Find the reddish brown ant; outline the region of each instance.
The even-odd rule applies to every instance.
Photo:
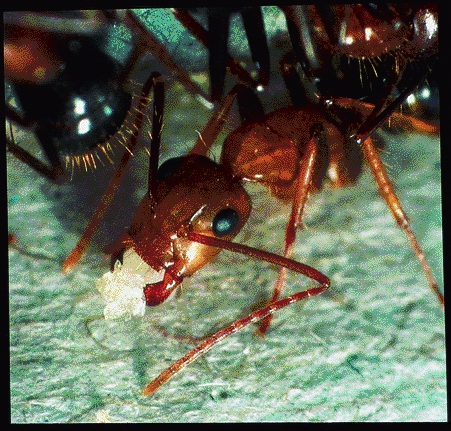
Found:
[[[320,287],[297,293],[267,306],[236,322],[206,340],[182,360],[173,365],[171,369],[145,390],[145,394],[150,394],[176,373],[224,338],[252,323],[290,304],[320,293],[329,287],[329,279],[313,268],[278,255],[229,241],[238,233],[249,217],[251,205],[250,200],[240,183],[241,179],[235,176],[228,170],[204,156],[205,146],[199,153],[196,146],[187,157],[168,160],[158,168],[158,160],[164,96],[162,83],[155,74],[151,82],[154,88],[154,103],[148,192],[144,198],[128,231],[117,244],[112,246],[112,272],[105,274],[98,286],[108,303],[104,316],[114,318],[124,315],[143,314],[144,306],[156,306],[167,300],[185,278],[190,276],[210,261],[223,249],[245,254],[285,267],[305,275],[319,283]],[[228,105],[216,115],[201,136],[214,138],[234,97],[230,95],[227,101]],[[74,266],[81,257],[77,247],[65,263],[65,269]],[[86,244],[86,237],[82,237],[78,244]],[[101,217],[97,211],[94,217]],[[88,229],[87,238],[92,234]]]
[[[158,159],[163,106],[163,93],[162,84],[155,75],[153,82],[154,92],[154,110],[148,192],[141,204],[128,232],[112,248],[112,272],[106,273],[98,287],[109,303],[105,310],[105,316],[114,318],[126,314],[143,314],[145,305],[154,306],[166,301],[186,277],[191,276],[224,249],[263,259],[281,266],[274,296],[269,305],[234,323],[205,340],[164,372],[145,389],[144,394],[151,394],[179,371],[226,337],[246,326],[292,303],[322,292],[330,286],[327,277],[310,267],[290,260],[296,229],[300,225],[303,209],[310,191],[319,189],[327,168],[332,167],[335,172],[332,181],[338,186],[354,182],[361,169],[355,169],[356,151],[349,153],[350,147],[360,135],[364,154],[392,211],[403,220],[403,228],[421,253],[377,154],[377,148],[371,138],[364,119],[372,112],[373,106],[348,99],[335,100],[337,112],[345,111],[347,124],[343,133],[320,107],[286,108],[257,118],[262,110],[251,90],[239,84],[225,97],[222,107],[209,123],[189,155],[167,161],[158,168]],[[292,212],[286,230],[284,257],[230,242],[247,220],[250,210],[249,199],[240,184],[242,180],[256,181],[268,186],[275,196],[292,202]],[[205,157],[209,147],[216,138],[236,95],[242,108],[242,112],[247,122],[230,135],[224,143],[220,166]],[[287,267],[316,280],[321,286],[279,300]],[[391,120],[425,133],[435,133],[436,129],[420,121],[393,114]],[[75,265],[81,255],[77,247],[65,263],[66,269]],[[359,126],[356,139],[345,135],[355,122]],[[382,119],[377,117],[376,126],[392,113],[393,105]],[[258,332],[265,333],[269,322]],[[82,237],[79,244],[86,244],[86,238]],[[436,294],[444,301],[439,291],[435,289]]]

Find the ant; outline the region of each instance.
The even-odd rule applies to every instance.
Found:
[[[117,278],[111,284],[116,288],[121,273],[129,275],[137,274],[133,280],[138,288],[143,278],[146,286],[144,291],[147,305],[156,305],[166,300],[177,287],[182,276],[188,276],[202,266],[223,248],[261,258],[307,275],[319,282],[321,287],[296,294],[281,300],[274,301],[268,306],[235,323],[206,340],[197,348],[175,364],[164,374],[146,389],[147,395],[154,391],[183,367],[187,365],[222,339],[252,322],[262,318],[291,303],[322,292],[329,286],[329,280],[316,270],[290,260],[287,256],[282,257],[229,242],[246,220],[245,203],[242,220],[236,210],[229,212],[230,206],[225,207],[226,212],[219,211],[216,215],[209,213],[203,203],[195,202],[196,210],[182,220],[180,228],[170,234],[176,237],[167,239],[171,248],[176,248],[171,244],[177,239],[187,247],[178,249],[181,257],[188,257],[197,249],[191,244],[204,244],[209,252],[201,253],[202,258],[183,268],[184,273],[180,274],[181,268],[177,268],[175,261],[161,267],[162,271],[158,271],[157,261],[168,257],[162,249],[157,248],[156,258],[149,257],[149,250],[145,240],[153,232],[150,226],[145,226],[146,211],[156,216],[162,210],[162,221],[166,210],[170,213],[174,206],[172,195],[191,171],[192,165],[205,165],[205,172],[212,174],[216,172],[203,157],[206,150],[204,141],[213,142],[217,131],[224,120],[226,112],[236,94],[243,99],[252,99],[251,93],[245,88],[238,86],[226,98],[224,106],[202,134],[202,140],[192,151],[189,157],[163,164],[158,170],[158,150],[162,119],[163,97],[155,95],[153,128],[152,132],[151,165],[149,172],[149,192],[144,199],[130,229],[113,252],[113,276]],[[304,152],[297,177],[306,180],[293,187],[295,196],[293,207],[297,214],[291,215],[287,234],[300,223],[300,215],[312,183],[317,185],[324,169],[315,170],[312,166],[314,159],[328,160],[322,151],[330,144],[330,137],[318,121],[308,132],[309,138],[300,144]],[[280,176],[274,179],[273,166],[268,166],[267,178],[258,177],[257,173],[235,171],[240,156],[237,152],[234,145],[230,144],[230,156],[224,148],[222,164],[239,182],[246,178],[271,184],[273,192],[277,193],[288,182],[276,158],[271,158]],[[136,246],[142,259],[146,256],[155,272],[164,272],[163,279],[152,283],[152,287],[147,287],[146,274],[139,277],[133,266],[131,273],[127,270],[129,263],[137,258],[129,251]],[[335,107],[342,107],[354,112],[351,123],[360,121],[360,116],[368,115],[368,106],[344,99],[334,101]],[[377,118],[377,122],[373,122],[358,130],[362,142],[367,142],[366,136],[389,115],[389,111],[384,111],[384,116]],[[243,116],[247,116],[248,123],[258,121],[258,114],[248,115],[257,110],[255,102],[250,109],[243,109]],[[151,83],[155,93],[159,92],[158,76],[154,74]],[[194,226],[206,227],[210,235],[198,234]],[[280,145],[282,152],[291,150],[290,145]],[[294,237],[286,243],[287,247],[294,241]],[[193,191],[198,194],[199,187],[195,186]],[[142,301],[137,309],[142,312]],[[325,114],[320,113],[320,117],[327,119]],[[271,113],[263,121],[265,125]],[[150,272],[144,266],[143,273]],[[322,169],[325,163],[319,163]],[[213,238],[212,233],[220,238]],[[171,195],[171,203],[167,197]]]
[[[321,286],[300,292],[273,303],[239,320],[208,338],[144,390],[144,395],[149,395],[175,374],[223,339],[252,323],[291,304],[319,294],[328,289],[330,283],[328,278],[312,267],[278,255],[231,241],[246,223],[251,211],[251,202],[242,185],[242,179],[236,176],[222,164],[218,164],[204,155],[205,147],[199,152],[196,146],[187,156],[170,159],[158,167],[164,99],[164,87],[156,72],[151,78],[154,94],[154,102],[150,154],[148,189],[128,230],[117,243],[111,246],[111,270],[102,277],[97,286],[107,303],[104,312],[105,318],[117,318],[126,315],[143,315],[145,306],[153,307],[165,302],[180,286],[184,278],[192,275],[209,262],[223,249],[257,258],[302,274],[316,281]],[[202,139],[207,136],[214,139],[234,96],[230,94],[224,107],[213,118],[202,134]],[[71,254],[71,267],[81,255]],[[247,91],[240,85],[236,85],[236,92]]]
[[[7,152],[31,168],[49,182],[44,186],[50,195],[77,197],[83,214],[90,213],[91,201],[108,187],[110,177],[115,176],[114,184],[119,184],[127,173],[125,168],[133,157],[138,140],[138,131],[145,127],[146,94],[142,82],[153,62],[151,54],[164,69],[169,80],[176,80],[203,105],[211,106],[206,94],[172,58],[167,50],[133,10],[90,11],[81,10],[54,12],[8,12],[4,14],[5,86],[6,90],[5,107],[7,123],[6,138]],[[75,222],[64,212],[60,219],[63,224],[72,227]],[[21,145],[30,137],[32,146]],[[58,192],[49,186],[54,184],[59,186]],[[101,241],[102,235],[97,235],[96,240]]]
[[[225,98],[219,110],[208,123],[196,144],[187,156],[170,159],[158,167],[158,160],[164,101],[163,85],[156,73],[152,79],[154,99],[148,189],[128,230],[117,243],[111,246],[111,269],[98,283],[98,288],[106,300],[105,317],[116,318],[126,315],[143,315],[146,306],[156,306],[170,298],[185,278],[192,275],[210,261],[223,249],[245,254],[281,266],[274,295],[268,306],[251,313],[248,317],[236,321],[203,341],[149,384],[143,394],[150,395],[181,370],[220,341],[251,323],[266,318],[287,305],[321,293],[329,288],[330,280],[314,268],[290,259],[297,227],[301,225],[304,207],[310,192],[320,188],[327,169],[332,165],[335,171],[334,184],[339,186],[354,182],[361,170],[351,170],[356,162],[355,153],[347,153],[354,139],[347,135],[352,127],[364,124],[374,106],[349,99],[336,99],[334,117],[342,116],[347,127],[341,131],[328,114],[331,107],[324,111],[319,107],[288,107],[266,115],[252,90],[238,83]],[[266,185],[275,196],[283,200],[292,202],[292,211],[286,228],[285,253],[280,256],[231,241],[244,225],[249,217],[251,202],[242,185],[243,181],[255,181]],[[370,135],[371,130],[360,128],[361,144],[366,158],[385,190],[384,197],[397,212],[403,211],[377,155],[378,149]],[[244,124],[229,135],[223,145],[221,160],[219,164],[206,157],[208,150],[217,137],[236,97],[238,101]],[[279,300],[287,268],[293,270],[315,280],[321,285]],[[391,119],[425,133],[434,133],[435,129],[427,124],[389,111]],[[66,267],[73,267],[81,256],[77,247],[65,263]],[[269,328],[269,321],[263,320],[263,326],[256,332],[262,336]],[[379,117],[376,125],[384,121]],[[79,244],[87,241],[83,236]]]
[[[177,65],[167,51],[145,27],[133,11],[84,11],[50,12],[7,12],[4,17],[5,25],[4,49],[5,53],[5,75],[9,100],[5,106],[8,121],[34,133],[41,147],[48,165],[15,142],[12,136],[7,137],[7,150],[51,182],[61,184],[72,179],[76,167],[84,166],[85,170],[96,170],[98,166],[113,162],[113,148],[118,144],[124,146],[124,153],[131,154],[136,143],[136,129],[142,128],[144,105],[134,104],[132,100],[138,100],[135,80],[139,79],[140,69],[149,61],[148,54],[153,53],[168,73],[205,104],[209,104],[208,97],[189,77],[188,73]],[[110,41],[110,33],[119,26],[125,27],[130,33],[130,40],[123,38],[124,46],[131,44],[131,48],[118,49],[114,56],[106,48]],[[124,155],[123,164],[129,156]]]
[[[330,103],[333,99],[330,94],[333,85],[344,87],[339,80],[328,85],[332,75],[337,76],[336,70],[328,66],[336,55],[356,57],[362,64],[367,56],[376,74],[380,74],[379,81],[384,82],[385,87],[374,92],[383,92],[383,97],[379,97],[375,106],[367,105],[366,122],[356,134],[360,140],[380,122],[387,118],[406,97],[412,91],[422,82],[411,79],[408,58],[421,54],[428,55],[437,49],[437,34],[433,27],[426,32],[425,27],[431,20],[436,22],[436,9],[429,7],[404,8],[391,5],[385,7],[372,5],[368,6],[330,5],[325,7],[313,6],[287,6],[282,8],[287,18],[287,24],[296,58],[301,63],[303,71],[310,81],[315,81],[318,87],[317,93],[322,94],[321,99]],[[299,101],[302,90],[295,80],[288,77],[293,73],[293,54],[288,54],[284,60],[282,72],[292,97],[294,107],[301,107]],[[209,48],[211,43],[202,27],[193,20],[188,12],[175,9],[172,13]],[[393,58],[397,66],[393,68],[388,67],[382,72],[380,67],[376,70],[373,59],[383,55]],[[216,10],[208,11],[208,17],[221,21],[222,32],[226,31],[229,15],[232,10],[227,9],[227,13],[220,19]],[[443,303],[443,300],[426,262],[422,262],[423,269],[433,290]],[[354,43],[338,44],[337,24],[346,24],[346,39],[352,39]],[[389,205],[399,225],[406,226],[405,217],[400,210],[395,209],[400,205],[392,201]],[[395,86],[403,90],[390,109],[383,106]],[[423,261],[422,253],[408,226],[404,228],[420,261]],[[348,178],[346,182],[353,182],[360,171],[360,163],[357,156],[356,160],[350,163],[348,170],[355,169],[354,178]],[[379,168],[373,165],[373,171],[378,180],[381,191],[387,181],[377,174]],[[362,43],[363,26],[364,22],[369,26],[364,30],[372,32],[366,43]],[[356,108],[353,102],[343,100],[339,103],[347,104],[352,109],[362,109],[363,104]],[[216,28],[212,28],[208,35],[214,38],[211,34],[222,33]],[[382,44],[383,36],[391,41],[388,47]],[[396,25],[391,28],[388,24],[390,18],[396,20]],[[300,46],[308,44],[312,45],[311,52]],[[261,109],[255,104],[249,111]],[[305,28],[303,19],[312,24]],[[385,195],[386,200],[390,199],[391,192]],[[331,20],[333,24],[330,30],[327,25]],[[229,62],[229,68],[233,69],[233,62]],[[261,20],[257,20],[255,25],[261,25]],[[213,92],[217,95],[219,91],[216,87]],[[329,108],[327,115],[333,115]],[[77,252],[82,252],[81,246]],[[381,164],[375,159],[374,163]],[[258,54],[263,58],[265,54]]]

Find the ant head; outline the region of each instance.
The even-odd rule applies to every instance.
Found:
[[[221,166],[206,157],[197,155],[189,155],[182,158],[172,159],[162,164],[157,175],[157,184],[155,196],[146,196],[140,206],[129,233],[133,240],[135,250],[147,263],[156,269],[161,268],[161,262],[174,261],[181,260],[185,262],[183,275],[188,277],[203,266],[219,253],[220,249],[191,241],[185,237],[189,231],[228,240],[232,240],[245,224],[251,212],[251,201],[239,180],[235,178]]]

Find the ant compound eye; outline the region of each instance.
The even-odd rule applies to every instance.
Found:
[[[227,235],[233,232],[237,226],[239,221],[239,217],[237,212],[232,209],[228,208],[222,210],[214,217],[212,225],[212,229],[214,234],[218,237],[222,237]]]
[[[162,163],[158,169],[157,174],[157,182],[163,181],[173,175],[177,170],[185,158],[185,156],[181,156],[179,157],[171,158]]]

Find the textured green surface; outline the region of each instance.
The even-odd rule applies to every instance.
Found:
[[[148,310],[145,318],[116,323],[92,318],[102,314],[103,303],[93,284],[108,268],[108,264],[94,248],[76,269],[66,277],[60,273],[61,262],[75,244],[84,221],[80,210],[91,205],[83,200],[90,192],[48,185],[43,179],[8,155],[8,229],[17,235],[20,245],[38,257],[9,250],[11,418],[13,422],[91,422],[105,420],[116,422],[324,421],[447,421],[447,404],[443,313],[431,291],[402,231],[395,224],[367,169],[355,187],[341,190],[326,189],[310,198],[305,217],[306,229],[299,233],[294,258],[317,268],[332,279],[331,291],[278,312],[271,331],[264,340],[253,338],[253,326],[229,338],[178,375],[152,397],[141,397],[140,392],[151,379],[193,347],[182,339],[205,336],[246,315],[269,297],[276,275],[276,269],[267,264],[225,252],[185,284],[181,296],[157,308]],[[438,282],[443,289],[441,196],[439,139],[403,134],[389,138],[385,162]],[[185,153],[210,115],[180,88],[174,86],[167,96],[167,107],[163,137],[165,156]],[[236,241],[281,253],[289,208],[267,197],[266,190],[257,186],[249,188],[255,206],[250,220]],[[286,295],[304,289],[313,284],[301,276],[288,275]],[[146,188],[144,172],[137,168],[135,188],[139,196]],[[120,214],[125,206],[116,203],[115,211]]]

